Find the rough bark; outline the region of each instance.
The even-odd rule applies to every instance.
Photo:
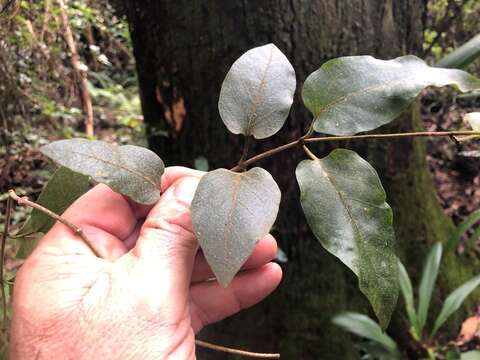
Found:
[[[235,59],[250,48],[270,42],[275,43],[288,57],[296,70],[299,90],[307,75],[328,59],[344,55],[372,54],[385,59],[408,53],[419,53],[421,49],[425,0],[355,0],[349,1],[327,0],[245,0],[241,1],[205,0],[124,0],[131,28],[141,91],[142,103],[150,145],[169,164],[193,165],[196,157],[206,157],[211,168],[234,166],[241,154],[242,138],[228,134],[217,112],[218,95],[224,76]],[[340,310],[370,311],[368,305],[357,289],[355,278],[339,261],[325,252],[308,230],[298,202],[298,190],[294,177],[295,166],[304,156],[301,151],[292,151],[264,161],[260,164],[271,172],[283,191],[281,210],[273,232],[290,260],[284,266],[284,281],[280,288],[268,301],[229,320],[202,332],[199,337],[228,346],[243,347],[255,351],[280,351],[284,359],[355,359],[355,350],[347,335],[330,324],[331,317]],[[413,269],[423,257],[426,246],[438,240],[445,241],[452,227],[439,206],[425,162],[425,151],[423,140],[403,140],[389,143],[377,142],[355,148],[364,156],[373,162],[381,174],[394,212],[400,253]],[[311,120],[311,116],[303,107],[297,92],[296,103],[286,124],[278,136],[254,144],[252,154],[299,137]],[[406,116],[390,128],[405,130],[419,125]],[[213,359],[227,359],[226,355],[201,352],[198,358]],[[330,149],[315,145],[317,155],[327,154]]]

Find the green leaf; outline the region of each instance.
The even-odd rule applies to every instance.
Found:
[[[297,166],[296,175],[301,191],[301,202],[307,221],[316,237],[329,252],[336,256],[358,276],[360,289],[369,300],[383,328],[387,325],[397,302],[398,292],[398,270],[397,259],[393,251],[394,241],[394,232],[392,224],[392,210],[385,201],[386,196],[376,172],[369,163],[352,151],[343,149],[337,149],[324,159],[303,161]]]
[[[321,133],[336,135],[350,135],[366,131],[372,130],[390,122],[400,115],[426,86],[436,86],[455,85],[462,91],[468,91],[480,88],[480,80],[460,70],[445,69],[427,66],[420,58],[409,55],[386,61],[377,59],[370,56],[358,56],[342,57],[328,61],[306,79],[303,89],[303,98],[305,105],[314,115],[314,130]]]
[[[153,152],[145,148],[129,145],[120,146],[112,145],[102,141],[79,139],[57,141],[42,147],[41,152],[63,166],[67,167],[74,171],[91,176],[95,181],[106,184],[115,191],[128,196],[136,202],[144,204],[152,204],[160,199],[160,183],[164,168],[163,161]]]
[[[335,316],[332,320],[334,324],[343,328],[343,329],[361,337],[371,340],[379,344],[390,354],[396,359],[400,358],[397,346],[393,339],[384,333],[378,324],[367,316],[358,313],[346,312]]]
[[[252,135],[258,139],[266,138],[278,132],[283,125],[290,111],[296,86],[296,81],[294,69],[283,53],[273,43],[247,51],[235,62],[227,74],[221,89],[219,101],[219,108],[220,116],[230,132],[247,136]]]
[[[414,303],[413,291],[411,281],[409,276],[405,268],[402,263],[398,259],[399,277],[399,283],[401,292],[403,296],[406,308],[408,318],[411,326],[414,331],[414,336],[419,340],[421,335],[418,331],[418,327],[417,316]]]
[[[266,170],[256,167],[246,172],[238,173],[223,169],[218,169],[208,173],[202,177],[192,202],[192,218],[193,228],[205,256],[220,284],[226,287],[250,255],[257,241],[268,233],[276,218],[280,202],[281,194],[276,182]]]
[[[354,345],[362,354],[366,354],[361,357],[362,360],[389,360],[398,359],[399,355],[393,354],[387,350],[386,350],[384,346],[376,342],[369,340],[363,341]]]
[[[89,181],[88,177],[72,171],[65,167],[59,167],[55,172],[45,186],[38,198],[37,203],[58,214],[62,214],[72,203],[89,189]],[[44,233],[48,232],[55,222],[55,220],[37,209],[33,209],[31,214],[20,230],[13,236],[17,238],[39,232]]]
[[[446,246],[446,252],[454,250],[458,243],[465,233],[469,229],[478,222],[480,221],[480,209],[473,212],[466,217],[456,228],[454,232],[450,238]]]
[[[434,325],[431,336],[433,337],[439,329],[451,315],[459,309],[466,298],[472,292],[480,285],[480,275],[473,278],[456,289],[447,297],[437,318]]]
[[[480,360],[480,351],[476,350],[473,350],[469,351],[462,353],[460,359],[463,360]]]
[[[417,313],[418,318],[419,334],[421,337],[427,318],[431,299],[437,277],[442,255],[442,243],[436,243],[430,251],[425,262],[419,288],[419,301]]]
[[[444,356],[444,359],[447,360],[461,360],[461,354],[458,348],[450,348],[452,349],[448,349]]]
[[[44,233],[36,233],[32,234],[26,235],[20,238],[17,238],[16,241],[19,246],[16,254],[16,258],[21,259],[25,259],[33,252],[40,241],[44,235]]]
[[[450,68],[465,68],[474,61],[480,56],[480,33],[454,51],[439,61],[435,66],[439,67]]]

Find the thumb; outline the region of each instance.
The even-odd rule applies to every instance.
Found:
[[[168,188],[162,195],[159,201],[148,214],[140,233],[138,240],[132,252],[138,259],[140,263],[149,266],[148,272],[154,271],[158,274],[162,273],[168,278],[180,281],[176,286],[189,286],[195,257],[198,247],[198,243],[193,233],[190,206],[200,178],[193,177],[183,177]]]

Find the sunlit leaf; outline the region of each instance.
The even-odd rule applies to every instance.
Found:
[[[370,340],[381,345],[386,352],[391,355],[390,359],[400,359],[397,346],[393,339],[383,332],[380,326],[374,321],[367,316],[357,313],[347,312],[335,316],[332,321],[336,325],[341,327],[345,330],[350,332],[356,335]]]
[[[470,157],[479,158],[480,156],[480,150],[469,150],[465,151],[462,151],[457,154],[466,157]],[[479,139],[480,137],[480,136],[478,137]]]
[[[352,56],[339,58],[328,61],[306,79],[303,89],[303,99],[306,106],[314,115],[314,128],[317,132],[335,135],[349,135],[371,130],[390,122],[400,115],[426,86],[436,86],[455,85],[462,91],[468,91],[480,88],[480,80],[460,70],[438,68],[428,66],[420,59],[414,56],[409,55],[386,61],[377,59],[370,56]]]
[[[464,120],[468,122],[472,128],[472,129],[476,131],[480,131],[480,112],[470,112],[472,113],[468,113],[464,116]]]
[[[219,110],[222,120],[230,131],[235,134],[252,135],[258,139],[266,138],[278,132],[283,125],[290,111],[296,86],[296,81],[294,69],[283,53],[273,43],[246,51],[231,67],[222,85],[219,101]]]
[[[315,236],[328,251],[337,257],[357,275],[360,289],[369,300],[383,328],[387,325],[397,302],[398,290],[398,270],[397,259],[393,251],[394,241],[394,232],[392,224],[392,210],[386,202],[386,196],[377,174],[370,164],[352,151],[343,149],[336,149],[328,156],[319,160],[304,160],[297,166],[296,174],[301,192],[301,203],[308,222]]]
[[[218,169],[208,173],[202,177],[192,202],[192,221],[194,230],[204,254],[215,275],[222,286],[226,287],[250,255],[256,242],[268,233],[276,218],[281,196],[279,188],[269,173],[263,169],[257,167],[246,172],[238,173],[223,169]]]
[[[439,61],[435,66],[439,67],[452,68],[465,68],[474,61],[480,56],[480,34],[478,34],[457,49],[452,52]]]
[[[56,162],[75,171],[92,177],[95,181],[106,184],[115,191],[128,196],[138,203],[150,204],[158,201],[160,194],[160,180],[165,168],[161,159],[153,152],[145,148],[131,145],[115,146],[102,141],[79,139],[57,141],[42,147],[41,151]]]
[[[439,329],[451,315],[459,309],[466,298],[469,295],[480,285],[480,275],[473,278],[456,289],[447,297],[437,318],[434,325],[431,336],[433,337]]]
[[[41,205],[57,214],[61,214],[79,197],[89,189],[89,180],[87,176],[72,171],[65,167],[59,167],[55,172],[45,186],[36,202]],[[14,237],[21,237],[35,233],[46,233],[54,224],[55,220],[37,209],[33,209],[30,216],[20,230],[16,233]]]
[[[442,243],[436,243],[430,251],[423,268],[419,290],[419,301],[417,313],[419,330],[419,334],[421,337],[422,332],[428,316],[428,312],[432,295],[437,277],[442,255]]]

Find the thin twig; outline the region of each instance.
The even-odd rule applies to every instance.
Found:
[[[304,150],[308,157],[309,155],[310,159],[314,160],[318,160],[318,157],[312,152],[310,150],[306,145],[304,145],[302,146]]]
[[[309,137],[306,135],[299,139],[275,148],[266,151],[243,161],[242,166],[246,167],[254,163],[272,156],[278,153],[292,148],[298,145],[303,145],[303,143],[320,142],[330,142],[350,140],[379,140],[400,138],[423,137],[440,137],[465,135],[480,136],[480,131],[444,131],[442,132],[416,132],[402,133],[380,134],[369,134],[361,135],[343,136]],[[240,167],[237,165],[230,170],[235,171],[240,170]]]
[[[277,153],[282,152],[299,144],[299,139],[294,141],[293,141],[284,145],[274,148],[265,152],[252,157],[252,158],[245,160],[242,164],[243,167],[249,166],[251,164],[263,159],[271,156]],[[238,165],[230,169],[233,171],[237,171],[241,169],[242,168]]]
[[[62,217],[48,209],[40,205],[29,200],[28,197],[19,197],[12,188],[8,193],[11,198],[16,201],[19,205],[23,205],[31,207],[40,211],[44,213],[54,219],[60,222],[66,226],[75,234],[79,236],[92,251],[97,257],[103,258],[107,258],[107,255],[97,248],[93,242],[88,239],[81,228]]]
[[[239,162],[240,163],[244,161],[247,158],[249,149],[251,144],[251,139],[253,139],[249,136],[247,136],[246,138],[245,136],[244,146],[241,158]]]
[[[42,41],[43,42],[45,34],[47,30],[49,20],[50,16],[51,0],[45,0],[44,10],[43,19],[43,23],[42,28],[40,34],[40,41]]]
[[[202,347],[217,351],[219,351],[234,354],[247,357],[260,358],[265,358],[276,359],[280,358],[280,354],[276,353],[258,353],[245,351],[226,347],[216,345],[206,342],[199,340],[195,340],[196,345]]]
[[[237,166],[239,169],[240,170],[244,170],[245,168],[245,166],[243,164],[246,159],[247,158],[251,142],[251,138],[250,136],[246,136],[244,141],[244,145],[243,149],[242,154],[237,164]]]
[[[305,139],[304,142],[330,142],[334,141],[355,140],[364,140],[369,139],[373,140],[392,139],[397,138],[420,137],[443,137],[448,136],[471,135],[480,136],[480,131],[453,131],[433,132],[414,132],[402,133],[380,134],[367,134],[363,135],[343,136],[338,136],[322,137]]]
[[[85,72],[81,68],[80,60],[73,34],[68,18],[66,6],[64,0],[57,0],[59,6],[61,18],[63,26],[65,40],[67,43],[70,53],[70,59],[77,81],[84,113],[85,117],[85,130],[87,135],[92,136],[94,135],[94,128],[93,111],[92,100],[88,88],[88,84]]]
[[[6,210],[6,215],[4,229],[3,233],[0,254],[0,275],[1,293],[2,299],[3,321],[3,329],[5,330],[7,327],[7,303],[5,290],[4,271],[5,249],[8,236],[9,232],[9,227],[11,215],[12,205],[12,200],[10,197],[7,199]]]

